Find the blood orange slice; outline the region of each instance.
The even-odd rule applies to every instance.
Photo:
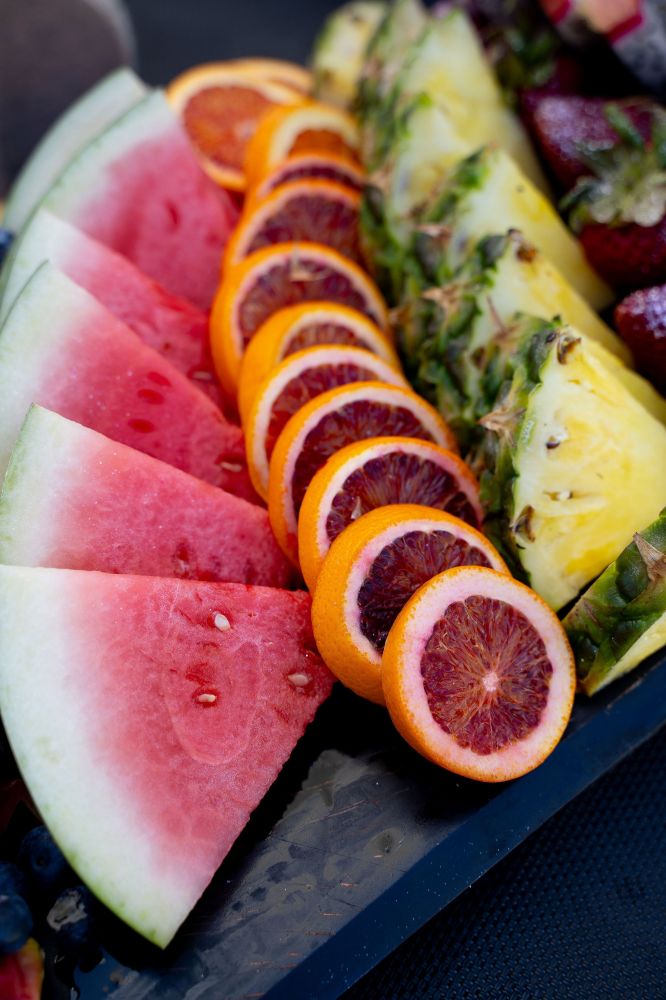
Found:
[[[261,200],[252,200],[245,210],[227,246],[224,257],[225,268],[236,263],[254,251],[277,244],[298,241],[318,242],[330,246],[359,263],[363,263],[360,241],[359,224],[360,195],[346,186],[329,181],[305,179],[284,184]]]
[[[250,57],[225,61],[224,65],[231,70],[251,77],[270,81],[288,86],[306,96],[311,91],[313,79],[311,72],[301,65],[292,62],[276,59],[261,57]]]
[[[354,382],[378,381],[407,387],[407,383],[400,371],[367,350],[355,347],[325,345],[306,349],[290,356],[269,374],[260,387],[244,428],[250,475],[256,490],[266,500],[268,495],[269,460],[278,437],[288,421],[298,410],[312,399],[333,388]]]
[[[286,307],[270,317],[257,332],[248,345],[241,364],[238,392],[238,406],[241,418],[245,422],[259,387],[270,372],[288,356],[306,348],[330,344],[360,347],[372,351],[393,367],[400,369],[400,362],[386,333],[363,314],[339,303],[322,301]]]
[[[307,301],[328,300],[345,304],[362,312],[382,328],[387,326],[386,308],[380,293],[368,275],[356,264],[330,248],[316,243],[287,243],[256,251],[228,270],[215,298],[211,315],[211,343],[215,367],[224,386],[229,392],[236,392],[241,359],[247,344],[265,321],[281,308]]]
[[[345,112],[330,105],[308,100],[294,107],[274,107],[264,115],[246,149],[245,168],[249,186],[255,186],[281,162],[291,155],[303,152],[332,153],[357,162],[360,140],[358,126],[353,118]]]
[[[447,571],[424,585],[399,614],[386,643],[382,665],[383,690],[393,722],[408,742],[419,752],[441,766],[467,777],[490,782],[504,781],[525,774],[543,762],[561,738],[571,714],[575,687],[574,659],[561,624],[551,609],[529,587],[487,568],[467,567]]]
[[[330,390],[305,405],[290,419],[277,440],[270,462],[269,481],[269,516],[274,533],[282,549],[297,565],[297,518],[306,490],[315,474],[333,454],[343,447],[359,440],[382,436],[394,436],[424,439],[452,449],[456,448],[455,438],[441,417],[433,407],[411,390],[376,382],[363,382]]]
[[[354,162],[345,157],[331,153],[306,152],[292,155],[277,164],[258,184],[251,192],[252,199],[265,197],[268,193],[283,184],[308,178],[327,180],[342,184],[360,192],[364,182],[363,172]]]
[[[476,479],[465,463],[449,450],[424,440],[384,436],[354,443],[340,450],[316,473],[306,491],[298,519],[298,552],[302,574],[309,589],[313,590],[323,561],[333,542],[348,525],[373,509],[391,504],[417,504],[445,511],[479,529],[483,518]]]
[[[209,63],[192,68],[174,79],[167,88],[167,96],[172,107],[181,120],[206,171],[216,183],[230,189],[244,191],[246,184],[244,166],[246,147],[261,117],[268,111],[277,106],[294,104],[303,99],[298,91],[283,84],[259,77],[225,63]]]
[[[451,515],[419,505],[400,504],[376,508],[345,529],[333,543],[322,565],[313,596],[312,619],[317,648],[327,665],[345,685],[360,695],[378,703],[384,703],[381,678],[383,649],[393,622],[405,604],[424,583],[444,570],[461,565],[481,565],[508,574],[505,563],[485,536]]]

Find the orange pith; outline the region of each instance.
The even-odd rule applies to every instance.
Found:
[[[549,607],[527,586],[484,567],[459,567],[434,577],[413,596],[398,616],[387,639],[382,660],[382,684],[387,706],[396,727],[413,747],[436,764],[472,779],[493,782],[519,777],[539,765],[557,745],[570,718],[575,688],[574,658],[559,620]],[[513,740],[508,731],[514,723],[519,736]]]
[[[378,290],[367,274],[355,263],[332,249],[321,244],[301,242],[281,244],[256,251],[227,270],[214,300],[210,322],[212,354],[217,373],[228,392],[236,393],[242,356],[248,343],[266,320],[281,308],[307,301],[326,299],[343,302],[366,314],[383,328],[388,325],[386,307]]]
[[[336,450],[355,441],[385,434],[390,436],[421,437],[452,449],[457,447],[454,436],[437,411],[412,390],[375,382],[362,382],[328,391],[304,406],[290,419],[277,440],[270,463],[268,508],[272,528],[278,542],[288,556],[298,565],[297,534],[297,517],[305,490],[315,473]]]
[[[266,246],[288,242],[319,242],[334,248],[362,264],[358,225],[360,195],[343,185],[331,181],[306,179],[293,181],[280,186],[261,200],[253,199],[245,208],[223,256],[225,269],[251,253]]]
[[[304,101],[292,108],[275,107],[263,116],[246,150],[245,168],[249,186],[254,187],[281,162],[291,155],[302,152],[324,152],[358,161],[359,137],[357,124],[350,115],[331,106],[312,101]]]
[[[400,362],[387,334],[368,318],[356,310],[335,302],[315,301],[287,307],[273,314],[260,328],[247,346],[241,365],[238,390],[238,406],[242,421],[245,422],[259,387],[268,374],[287,357],[299,350],[325,344],[336,344],[360,347],[371,350],[399,371]]]
[[[277,164],[248,195],[254,200],[261,198],[284,183],[307,178],[330,180],[344,185],[358,191],[362,189],[364,178],[363,172],[356,163],[347,157],[328,153],[308,151],[304,153],[293,154]]]
[[[381,681],[381,655],[386,633],[402,605],[425,580],[449,566],[465,562],[492,566],[501,573],[509,571],[491,543],[480,532],[445,512],[414,504],[397,504],[374,509],[351,524],[336,538],[323,562],[314,591],[312,612],[313,628],[318,648],[327,665],[345,685],[363,696],[380,703],[384,701]]]
[[[313,590],[325,557],[335,539],[346,526],[368,511],[387,504],[417,503],[455,515],[478,529],[483,517],[478,495],[478,483],[466,464],[454,453],[435,444],[418,439],[382,436],[351,444],[334,454],[316,474],[306,491],[298,518],[298,552],[301,571],[309,589]]]
[[[400,372],[384,362],[375,354],[357,347],[342,347],[334,345],[324,345],[305,349],[289,356],[268,375],[262,383],[245,425],[245,438],[249,472],[256,490],[266,500],[268,495],[269,461],[277,438],[291,416],[310,400],[334,387],[355,382],[374,380],[406,386],[406,381]]]
[[[294,104],[301,99],[299,93],[291,87],[235,69],[224,63],[211,63],[192,68],[173,80],[167,89],[167,96],[174,111],[180,118],[206,171],[216,183],[234,190],[244,191],[246,184],[244,164],[246,147],[260,118],[274,107]]]

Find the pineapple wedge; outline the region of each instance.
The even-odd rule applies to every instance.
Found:
[[[508,155],[500,149],[488,145],[462,163],[446,184],[424,223],[442,223],[452,235],[447,250],[449,268],[453,271],[462,263],[472,247],[488,233],[517,229],[546,256],[575,290],[595,309],[601,309],[612,301],[614,295],[588,263],[581,247],[549,201],[539,192]]]
[[[387,4],[376,0],[353,0],[334,11],[327,20],[315,43],[312,62],[314,80],[313,91],[315,98],[347,110],[353,110],[368,45],[388,9]]]
[[[482,470],[482,495],[487,508],[486,529],[530,585],[556,610],[562,607],[615,559],[637,531],[654,520],[666,502],[666,428],[645,409],[590,348],[589,343],[569,328],[545,324],[542,330],[526,338],[513,357],[513,372],[501,386],[494,409],[480,420],[486,432],[476,460]]]
[[[513,157],[523,171],[538,188],[547,193],[549,188],[526,131],[518,118],[506,104],[491,67],[469,18],[462,10],[455,10],[443,18],[431,18],[425,30],[409,50],[404,68],[394,83],[398,102],[408,101],[420,93],[426,93],[450,118],[454,126],[472,150],[488,143],[495,143]]]
[[[666,425],[666,401],[651,384],[626,365],[632,361],[626,346],[570,287],[546,259],[515,230],[503,235],[488,237],[482,241],[453,280],[428,288],[419,287],[414,268],[408,282],[407,304],[396,313],[397,332],[408,372],[418,390],[435,404],[454,427],[464,446],[469,440],[478,418],[493,406],[499,380],[506,378],[505,360],[525,335],[520,323],[514,323],[515,312],[549,320],[554,316],[574,327],[590,341],[589,349],[657,419]]]
[[[655,521],[635,535],[632,542],[589,588],[565,618],[563,623],[575,654],[579,687],[590,695],[634,668],[652,653],[666,645],[666,508]]]

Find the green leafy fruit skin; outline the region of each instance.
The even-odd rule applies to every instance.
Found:
[[[503,414],[501,422],[496,418],[494,427],[489,409],[482,419],[483,431],[474,443],[470,461],[479,478],[481,501],[485,511],[484,531],[505,559],[515,577],[529,583],[520,558],[521,535],[530,531],[529,519],[517,520],[514,502],[514,486],[519,473],[515,465],[516,445],[522,433],[530,428],[525,426],[529,399],[541,382],[541,372],[550,354],[555,351],[565,349],[571,337],[570,332],[554,323],[531,317],[516,317],[516,326],[523,329],[523,334],[511,353],[506,356],[505,379],[498,392],[494,404],[494,415]]]
[[[586,591],[564,619],[563,623],[575,654],[579,685],[590,694],[598,689],[621,659],[647,630],[666,614],[666,507],[656,520],[639,534],[641,539],[663,556],[663,563],[649,567],[634,540]]]

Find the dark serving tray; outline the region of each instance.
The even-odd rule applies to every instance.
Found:
[[[81,1000],[249,1000],[333,1000],[575,796],[666,723],[666,656],[662,651],[641,668],[591,700],[578,699],[572,721],[560,746],[540,768],[523,778],[503,785],[485,786],[454,777],[423,760],[400,739],[384,711],[338,688],[320,713],[172,945],[163,953],[147,945],[108,914],[102,921],[103,961],[90,972],[74,974]],[[47,957],[46,998],[70,998],[70,988]]]

